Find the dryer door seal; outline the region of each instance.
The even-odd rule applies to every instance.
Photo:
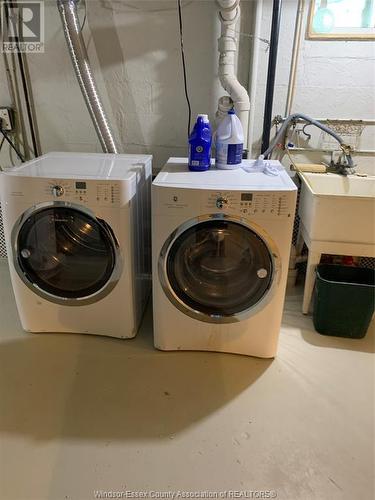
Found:
[[[13,232],[14,265],[22,281],[37,294],[53,302],[66,305],[81,305],[95,302],[110,292],[119,280],[121,260],[117,241],[109,227],[104,221],[98,219],[88,210],[83,207],[63,202],[53,202],[39,205],[28,211],[21,217]]]
[[[226,216],[213,216],[206,220],[190,221],[187,226],[180,228],[164,245],[161,255],[159,274],[164,290],[171,301],[181,310],[190,316],[204,321],[217,323],[239,321],[263,307],[270,298],[278,269],[278,256],[276,250],[272,250],[261,234],[260,228],[251,227],[242,221]]]

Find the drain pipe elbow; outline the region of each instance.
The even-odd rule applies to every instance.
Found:
[[[57,0],[57,4],[60,14],[65,37],[76,76],[78,81],[89,112],[104,153],[118,153],[117,148],[115,143],[113,134],[102,103],[92,71],[85,44],[82,34],[77,9],[78,0]]]
[[[228,93],[230,95],[234,105],[234,107],[243,127],[244,135],[244,149],[247,149],[247,135],[249,121],[250,101],[249,96],[245,88],[240,84],[238,80],[234,75],[228,74],[222,74],[219,68],[219,75],[220,81],[223,87]]]

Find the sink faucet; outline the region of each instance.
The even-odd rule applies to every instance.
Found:
[[[351,154],[352,149],[351,146],[341,142],[340,146],[342,150],[342,153],[336,163],[334,162],[333,158],[331,159],[330,166],[336,173],[346,176],[350,174],[354,174],[355,170]]]
[[[339,143],[342,153],[337,163],[332,160],[330,165],[338,174],[342,175],[355,174],[355,166],[351,154],[352,149],[351,149],[350,145],[346,144],[340,136],[330,128],[318,121],[302,113],[296,113],[289,116],[285,119],[283,124],[271,143],[267,150],[263,152],[264,158],[266,158],[271,154],[273,150],[281,141],[284,143],[289,126],[300,118],[309,124],[314,125],[333,137]]]

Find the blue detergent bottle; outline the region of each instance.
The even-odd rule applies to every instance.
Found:
[[[191,171],[204,171],[209,169],[211,164],[211,155],[212,133],[211,128],[207,114],[199,114],[193,129],[189,137],[189,160],[188,164]]]

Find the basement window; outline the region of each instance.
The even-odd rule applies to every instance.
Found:
[[[375,0],[311,0],[307,34],[307,38],[320,40],[329,39],[360,40],[365,39],[375,39]]]

